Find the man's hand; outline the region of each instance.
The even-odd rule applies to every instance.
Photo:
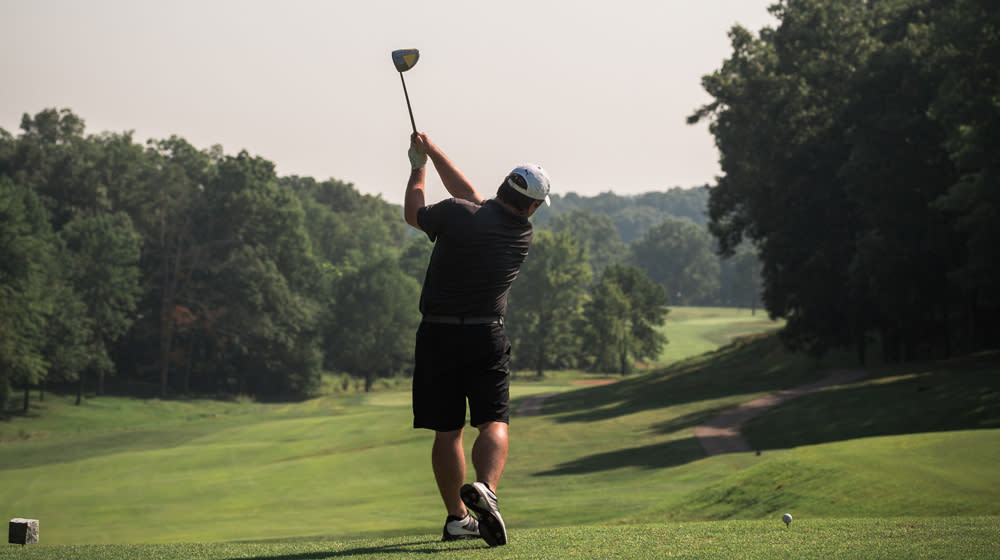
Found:
[[[436,150],[436,146],[433,145],[429,139],[426,133],[420,132],[411,133],[411,145],[415,147],[417,151],[425,155],[429,155]]]
[[[446,189],[453,197],[467,200],[480,205],[484,201],[468,180],[436,145],[432,143],[426,133],[416,132],[411,135],[411,145],[419,152],[427,155],[433,162],[439,176]]]

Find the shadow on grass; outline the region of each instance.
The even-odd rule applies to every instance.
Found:
[[[753,419],[744,428],[744,435],[754,449],[772,449],[819,444],[858,438],[941,431],[1000,428],[1000,353],[986,353],[976,356],[939,363],[900,366],[881,372],[879,376],[866,383],[835,388],[792,400]],[[822,422],[814,422],[812,418],[822,418]]]
[[[375,546],[364,546],[341,550],[320,551],[285,554],[239,557],[245,560],[319,560],[335,558],[370,557],[386,554],[396,554],[400,553],[434,555],[446,555],[450,553],[463,554],[472,549],[478,549],[486,547],[485,543],[479,540],[473,540],[465,541],[457,546],[453,543],[443,544],[438,540],[400,543]]]
[[[792,355],[785,351],[776,335],[766,334],[740,340],[709,354],[679,363],[650,374],[624,380],[615,384],[581,389],[555,395],[546,402],[542,413],[553,416],[553,421],[566,423],[577,422],[585,423],[605,420],[649,410],[682,404],[761,392],[774,392],[816,381],[827,375],[825,369],[832,365],[799,355]],[[713,410],[681,420],[679,425],[694,425],[719,410]]]
[[[657,423],[650,426],[651,429],[660,434],[669,434],[681,430],[692,428],[704,424],[709,420],[724,411],[733,407],[729,405],[721,405],[723,406],[702,409],[688,414],[677,416],[663,422]]]
[[[556,476],[594,473],[628,467],[636,467],[650,469],[657,469],[678,466],[703,458],[705,454],[696,438],[691,437],[664,443],[642,446],[585,456],[562,464],[551,470],[535,473],[535,476]]]

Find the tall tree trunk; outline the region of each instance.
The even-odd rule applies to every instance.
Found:
[[[866,353],[867,347],[866,340],[866,336],[864,332],[861,332],[857,337],[857,352],[858,364],[860,367],[864,367],[866,362]]]
[[[26,383],[24,391],[23,408],[23,412],[27,413],[29,410],[29,403],[30,387]]]
[[[190,386],[191,372],[193,365],[193,358],[195,347],[196,336],[192,333],[187,354],[187,358],[183,386],[183,393],[186,395],[190,394]]]
[[[75,405],[79,406],[82,401],[82,395],[84,390],[85,374],[82,370],[78,375],[79,380],[78,384],[78,388],[76,398]]]

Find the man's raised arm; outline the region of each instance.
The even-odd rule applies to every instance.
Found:
[[[425,194],[425,167],[427,156],[411,144],[408,154],[411,164],[411,173],[407,183],[404,195],[404,218],[407,223],[418,230],[422,230],[418,223],[417,212],[426,205]]]
[[[477,204],[481,204],[483,199],[465,176],[438,147],[431,142],[425,133],[414,133],[411,137],[411,143],[420,152],[430,157],[445,188],[453,197],[464,199]]]

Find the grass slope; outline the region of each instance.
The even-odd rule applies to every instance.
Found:
[[[732,342],[736,338],[775,330],[783,326],[783,321],[771,321],[764,310],[758,310],[711,307],[679,307],[671,307],[662,331],[667,336],[669,343],[653,364],[664,366],[683,359],[715,350]]]
[[[750,453],[705,458],[692,429],[719,411],[764,394],[816,380],[817,369],[842,365],[787,355],[773,337],[761,337],[676,363],[668,368],[611,385],[575,389],[568,377],[529,383],[514,381],[516,401],[538,392],[556,392],[538,416],[513,419],[511,457],[501,489],[503,511],[515,541],[500,552],[480,550],[482,543],[462,544],[475,555],[532,558],[555,557],[660,557],[702,550],[700,557],[720,557],[746,546],[744,557],[813,557],[804,544],[859,533],[855,550],[872,551],[889,539],[888,557],[915,557],[919,548],[862,529],[876,526],[924,544],[927,549],[967,550],[972,558],[997,537],[998,430],[991,428],[998,414],[989,402],[997,390],[997,356],[985,355],[977,361],[929,365],[912,371],[948,371],[931,390],[906,392],[906,398],[891,405],[894,417],[915,417],[936,402],[980,403],[984,410],[959,416],[940,432],[923,423],[924,434],[871,438],[863,423],[839,425],[836,443],[799,446],[800,437],[826,426],[824,417],[806,408],[794,417],[787,441],[777,431],[761,456]],[[429,467],[429,433],[410,430],[409,394],[398,392],[347,394],[282,405],[204,401],[151,401],[103,397],[74,408],[69,397],[50,397],[30,415],[0,422],[0,515],[41,519],[43,546],[24,548],[24,555],[48,550],[58,557],[256,558],[403,557],[444,551],[436,540],[444,518]],[[911,374],[893,370],[804,399],[852,404],[858,412],[887,407],[886,380]],[[782,510],[796,514],[795,530],[816,532],[789,548],[774,539],[799,538],[775,519]],[[254,544],[129,547],[120,543],[171,543],[254,540]],[[932,519],[873,523],[862,519],[898,517]],[[47,546],[90,544],[117,545],[59,549]],[[551,547],[565,547],[573,553],[556,554]],[[699,524],[691,520],[741,520]]]

